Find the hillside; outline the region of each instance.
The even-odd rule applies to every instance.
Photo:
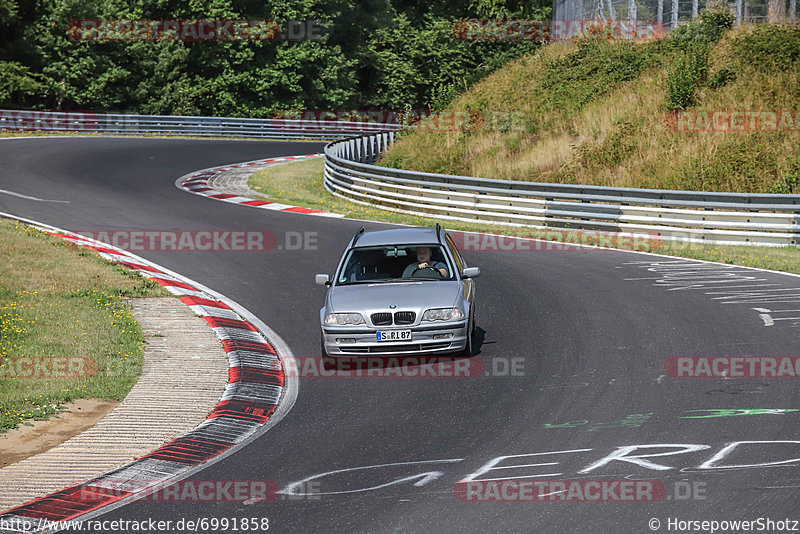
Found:
[[[470,112],[470,125],[458,131],[428,130],[405,134],[390,150],[381,164],[406,169],[505,179],[631,187],[744,192],[800,193],[800,26],[780,25],[745,27],[729,31],[732,21],[727,13],[708,11],[699,19],[676,30],[671,36],[647,42],[594,39],[549,45],[502,68],[452,101],[447,110]],[[775,116],[750,113],[776,111]],[[713,111],[728,110],[715,118]]]

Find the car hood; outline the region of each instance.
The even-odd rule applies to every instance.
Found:
[[[431,281],[429,282],[414,282],[363,284],[344,286],[334,286],[328,296],[329,304],[334,312],[355,312],[372,309],[388,309],[393,304],[398,310],[405,309],[418,309],[442,307],[452,307],[458,298],[461,290],[461,284],[457,281]]]

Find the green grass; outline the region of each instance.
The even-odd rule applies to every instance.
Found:
[[[48,133],[31,132],[19,131],[21,132],[13,131],[0,131],[0,138],[7,137],[23,137],[21,136],[29,137],[38,136],[53,135]]]
[[[78,398],[123,399],[140,376],[144,341],[138,325],[125,303],[125,298],[170,295],[155,283],[125,269],[107,262],[92,252],[13,221],[0,220],[0,432],[14,428],[29,419],[42,420],[63,409],[64,404]],[[19,364],[31,357],[31,362],[82,361],[86,363],[82,371],[71,377],[68,373],[36,371],[39,377],[23,376],[35,365],[23,365],[21,376]]]
[[[800,25],[757,25],[726,31],[715,17],[731,17],[727,13],[705,15],[673,32],[672,36],[649,42],[593,40],[550,44],[501,68],[454,99],[446,111],[471,113],[468,127],[452,130],[425,128],[402,134],[379,164],[394,168],[512,180],[644,188],[760,193],[798,193],[795,183],[800,159],[800,128],[783,131],[675,131],[668,120],[669,110],[710,111],[720,110],[763,111],[800,110]],[[497,112],[507,112],[518,117],[517,124],[507,125],[486,121]]]
[[[412,224],[422,223],[423,219],[365,206],[333,196],[323,186],[323,159],[319,157],[268,167],[256,172],[249,178],[248,183],[251,189],[265,195],[267,199],[278,202],[287,203],[309,208],[343,214],[350,218],[376,220],[386,222]]]
[[[315,158],[269,167],[253,174],[249,180],[250,188],[266,195],[272,200],[341,214],[350,218],[419,226],[431,226],[439,222],[449,230],[477,231],[503,235],[534,238],[565,243],[577,243],[602,246],[608,246],[608,239],[594,234],[552,229],[544,230],[436,219],[403,214],[376,208],[362,206],[333,196],[322,187],[323,158]],[[706,245],[693,243],[649,241],[641,240],[621,248],[633,250],[788,272],[800,274],[800,247],[757,247]]]

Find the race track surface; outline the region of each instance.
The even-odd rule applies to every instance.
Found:
[[[481,267],[477,293],[481,375],[468,377],[382,378],[301,378],[296,405],[278,425],[239,452],[199,472],[193,479],[211,481],[269,480],[285,491],[273,502],[137,502],[102,515],[98,519],[269,518],[271,532],[649,532],[652,517],[667,531],[667,520],[800,519],[800,402],[797,378],[677,378],[666,375],[665,361],[678,356],[796,356],[800,350],[800,295],[800,278],[655,256],[603,250],[493,250],[491,242],[483,242],[484,251],[463,251],[469,263]],[[267,157],[320,152],[320,143],[106,138],[0,139],[0,210],[75,231],[150,230],[271,231],[283,249],[260,252],[194,251],[133,251],[208,286],[237,301],[275,330],[298,356],[319,356],[318,316],[325,289],[313,284],[314,273],[333,271],[345,245],[359,227],[385,225],[261,210],[228,204],[179,191],[173,184],[178,177],[197,169]],[[667,491],[659,502],[464,502],[454,496],[454,484],[481,470],[480,478],[520,477],[566,480],[655,480]],[[287,251],[298,234],[309,239],[309,246]],[[309,496],[286,495],[297,488],[319,492]]]

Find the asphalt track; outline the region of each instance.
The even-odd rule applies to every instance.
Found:
[[[664,532],[669,520],[800,519],[800,412],[779,412],[690,419],[686,416],[721,414],[691,410],[765,409],[798,410],[798,379],[671,378],[664,372],[664,361],[673,356],[795,356],[800,348],[800,320],[787,319],[800,307],[800,278],[699,264],[700,270],[673,263],[651,272],[643,262],[676,261],[647,255],[585,249],[581,251],[464,251],[469,262],[483,270],[478,283],[479,358],[489,375],[465,378],[302,378],[295,407],[276,427],[237,453],[197,473],[195,480],[271,480],[288,493],[294,483],[325,473],[345,470],[312,480],[323,494],[306,498],[284,495],[272,502],[137,502],[102,515],[98,519],[178,519],[268,517],[273,532],[651,532],[648,522],[657,517]],[[331,271],[360,222],[246,208],[188,194],[174,187],[176,178],[196,169],[254,159],[319,151],[319,143],[101,138],[0,139],[0,189],[21,195],[64,202],[45,202],[0,192],[0,210],[72,230],[268,230],[281,242],[286,233],[315,232],[316,249],[257,252],[136,252],[208,286],[242,304],[277,332],[298,356],[319,354],[318,313],[325,290],[313,284],[314,273]],[[454,496],[453,485],[500,456],[529,455],[501,460],[494,466],[528,465],[514,469],[492,470],[479,478],[543,475],[562,480],[659,480],[668,492],[660,502],[462,502]],[[697,445],[692,451],[631,461],[601,461],[622,447],[649,446],[627,451],[629,456],[681,452],[677,444]],[[771,442],[736,445],[725,457],[709,463],[728,443],[748,441]],[[502,375],[512,358],[517,362],[517,376]],[[760,314],[765,308],[775,321],[770,327]],[[751,293],[712,293],[726,287]]]

